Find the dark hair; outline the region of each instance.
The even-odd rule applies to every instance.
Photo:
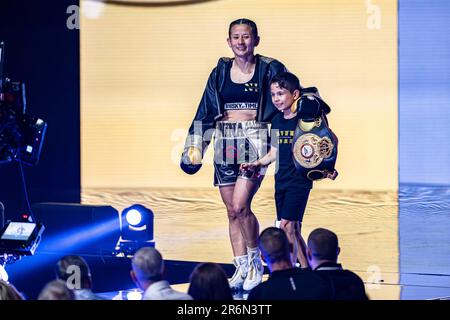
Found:
[[[195,300],[233,300],[232,294],[226,274],[222,267],[216,263],[203,263],[196,266],[190,276],[190,285],[187,293]]]
[[[13,285],[5,281],[0,279],[0,301],[3,300],[24,300],[24,298],[17,290]]]
[[[38,300],[75,300],[75,297],[73,291],[67,288],[66,284],[61,280],[54,280],[50,282],[46,284],[46,285],[41,291],[38,297]]]
[[[337,235],[333,232],[327,229],[321,228],[317,228],[311,232],[308,238],[308,247],[315,258],[321,260],[337,260],[338,250],[338,240]]]
[[[258,243],[260,250],[267,262],[267,263],[271,264],[276,262],[287,261],[287,262],[291,261],[290,250],[290,245],[286,234],[283,229],[273,227],[269,227],[262,232],[258,239]]]
[[[252,29],[252,34],[255,39],[258,37],[258,31],[256,23],[251,20],[244,18],[240,18],[242,19],[238,19],[231,22],[229,26],[229,36],[231,36],[231,30],[234,25],[246,24],[247,25]]]
[[[92,285],[91,280],[91,276],[89,267],[85,259],[79,256],[72,255],[65,256],[58,261],[56,265],[55,271],[57,279],[59,279],[63,281],[67,281],[69,277],[74,273],[67,269],[71,266],[75,266],[79,268],[80,272],[81,284],[82,288]]]
[[[281,72],[274,76],[270,82],[270,84],[278,83],[276,84],[278,84],[280,88],[285,89],[292,93],[296,90],[301,90],[301,86],[298,77],[293,74],[289,72]]]

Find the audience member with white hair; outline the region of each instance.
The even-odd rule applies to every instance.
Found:
[[[179,292],[172,289],[168,281],[164,280],[164,262],[162,256],[156,249],[149,247],[145,247],[138,250],[135,254],[132,260],[132,269],[130,273],[132,279],[139,288],[144,291],[142,299],[145,300],[192,300],[191,296],[185,293]]]

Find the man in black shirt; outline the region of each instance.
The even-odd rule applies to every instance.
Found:
[[[269,279],[255,287],[249,294],[248,300],[327,300],[332,297],[332,293],[330,289],[329,282],[321,277],[315,272],[309,269],[301,269],[293,267],[290,252],[290,244],[284,231],[278,228],[271,227],[264,230],[257,241],[264,260],[267,264],[271,273]]]
[[[318,275],[330,283],[333,293],[333,299],[340,300],[367,300],[368,298],[365,292],[364,284],[360,277],[354,273],[348,270],[344,270],[341,265],[337,263],[338,256],[340,252],[337,235],[331,231],[323,228],[319,228],[312,231],[308,238],[308,243],[307,256],[310,266],[314,271]]]

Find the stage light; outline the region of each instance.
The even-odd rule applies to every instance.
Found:
[[[126,214],[126,219],[129,225],[133,226],[137,226],[141,223],[142,219],[142,215],[139,211],[135,209],[130,209]]]
[[[153,238],[153,224],[154,216],[152,210],[138,204],[135,204],[123,210],[121,214],[121,236],[116,246],[116,250],[117,254],[128,256],[133,255],[139,248],[147,246],[154,247],[155,245]]]
[[[123,210],[121,215],[122,223],[122,238],[125,232],[125,237],[132,237],[128,240],[142,240],[144,241],[153,239],[153,213],[150,209],[138,204],[136,204]],[[136,232],[141,231],[143,232]]]

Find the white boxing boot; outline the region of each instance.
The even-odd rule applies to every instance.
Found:
[[[248,271],[247,276],[243,285],[243,289],[247,291],[251,290],[255,287],[262,282],[263,272],[264,274],[264,268],[261,261],[260,252],[259,248],[248,248]]]
[[[241,290],[243,287],[248,271],[248,256],[246,255],[244,256],[238,256],[234,257],[233,262],[236,268],[235,272],[231,279],[229,279],[229,284],[231,289],[236,290]]]

